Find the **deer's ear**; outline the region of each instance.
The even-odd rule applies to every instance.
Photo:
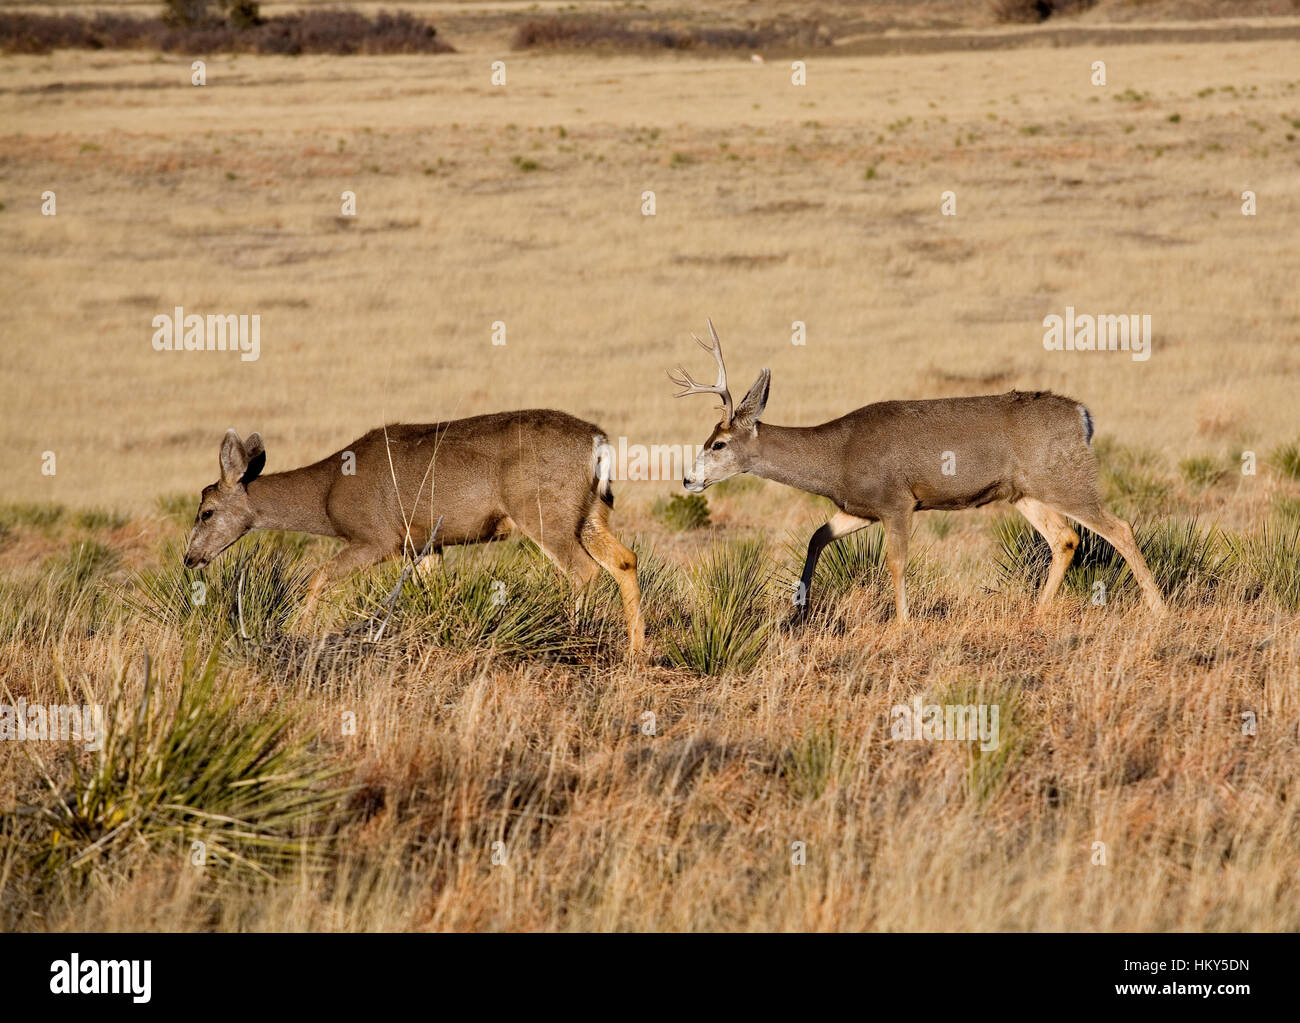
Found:
[[[239,484],[249,464],[249,459],[243,443],[235,430],[230,428],[223,439],[220,454],[221,483],[225,486],[233,487]]]
[[[247,465],[240,481],[246,486],[259,476],[265,467],[266,459],[266,452],[260,434],[255,432],[251,434],[243,443],[244,450],[247,458]]]
[[[767,403],[770,386],[770,369],[764,368],[737,408],[733,417],[733,426],[753,431],[756,427]]]

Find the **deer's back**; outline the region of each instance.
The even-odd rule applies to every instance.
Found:
[[[1042,496],[1061,487],[1095,486],[1096,464],[1090,445],[1092,418],[1078,401],[1050,392],[1010,392],[1004,394],[938,399],[887,401],[862,407],[827,425],[846,448],[845,463],[851,465],[849,487],[867,502],[899,502],[909,494],[918,508],[961,508],[1025,496]]]
[[[419,547],[440,517],[437,542],[450,544],[489,539],[509,517],[517,521],[521,510],[540,503],[556,523],[580,522],[592,503],[595,444],[605,436],[598,426],[557,410],[534,409],[490,414],[427,424],[392,424],[372,430],[348,447],[355,455],[356,475],[338,477],[329,494],[329,514],[341,534],[387,535],[400,542],[410,522],[414,541]],[[344,451],[326,460],[339,464]]]

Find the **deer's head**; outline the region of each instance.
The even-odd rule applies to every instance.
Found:
[[[265,465],[266,455],[261,436],[255,432],[242,442],[235,429],[229,429],[223,439],[220,451],[220,477],[217,482],[204,488],[184,557],[184,564],[190,568],[202,568],[252,528],[255,516],[247,491],[248,484],[260,474]]]
[[[708,324],[712,342],[711,346],[692,334],[699,345],[714,356],[718,369],[717,382],[712,386],[700,385],[683,368],[678,370],[679,376],[668,375],[675,385],[684,388],[675,397],[698,393],[718,395],[722,402],[722,417],[713,430],[683,481],[686,490],[697,494],[713,484],[749,470],[757,454],[757,429],[767,401],[770,384],[770,369],[764,368],[739,405],[734,407],[728,386],[719,337],[710,319]]]

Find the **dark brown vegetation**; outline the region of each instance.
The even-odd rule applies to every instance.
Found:
[[[609,17],[575,17],[558,16],[526,21],[515,32],[513,48],[517,50],[541,48],[559,49],[680,50],[747,50],[785,46],[819,46],[832,44],[831,36],[823,26],[813,21],[767,22],[747,27],[677,28],[658,26],[643,26]]]
[[[228,52],[291,55],[314,53],[340,55],[369,54],[432,54],[455,52],[452,47],[437,37],[437,29],[408,12],[380,12],[372,18],[349,10],[319,10],[262,18],[251,5],[235,5],[228,17],[178,17],[170,12],[162,16],[143,18],[104,13],[51,15],[16,13],[0,13],[0,50],[9,53],[45,54],[57,49],[156,49],[165,52],[207,53]]]
[[[1017,23],[1039,23],[1059,14],[1075,14],[1095,6],[1097,0],[993,0],[990,5],[995,18],[1000,22]]]

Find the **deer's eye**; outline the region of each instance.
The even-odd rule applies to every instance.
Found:
[[[212,516],[214,512],[210,509],[209,509],[202,512],[200,516],[200,521],[208,521]]]
[[[711,446],[711,450],[717,451],[722,449],[726,447],[726,443],[722,441],[715,441]]]

